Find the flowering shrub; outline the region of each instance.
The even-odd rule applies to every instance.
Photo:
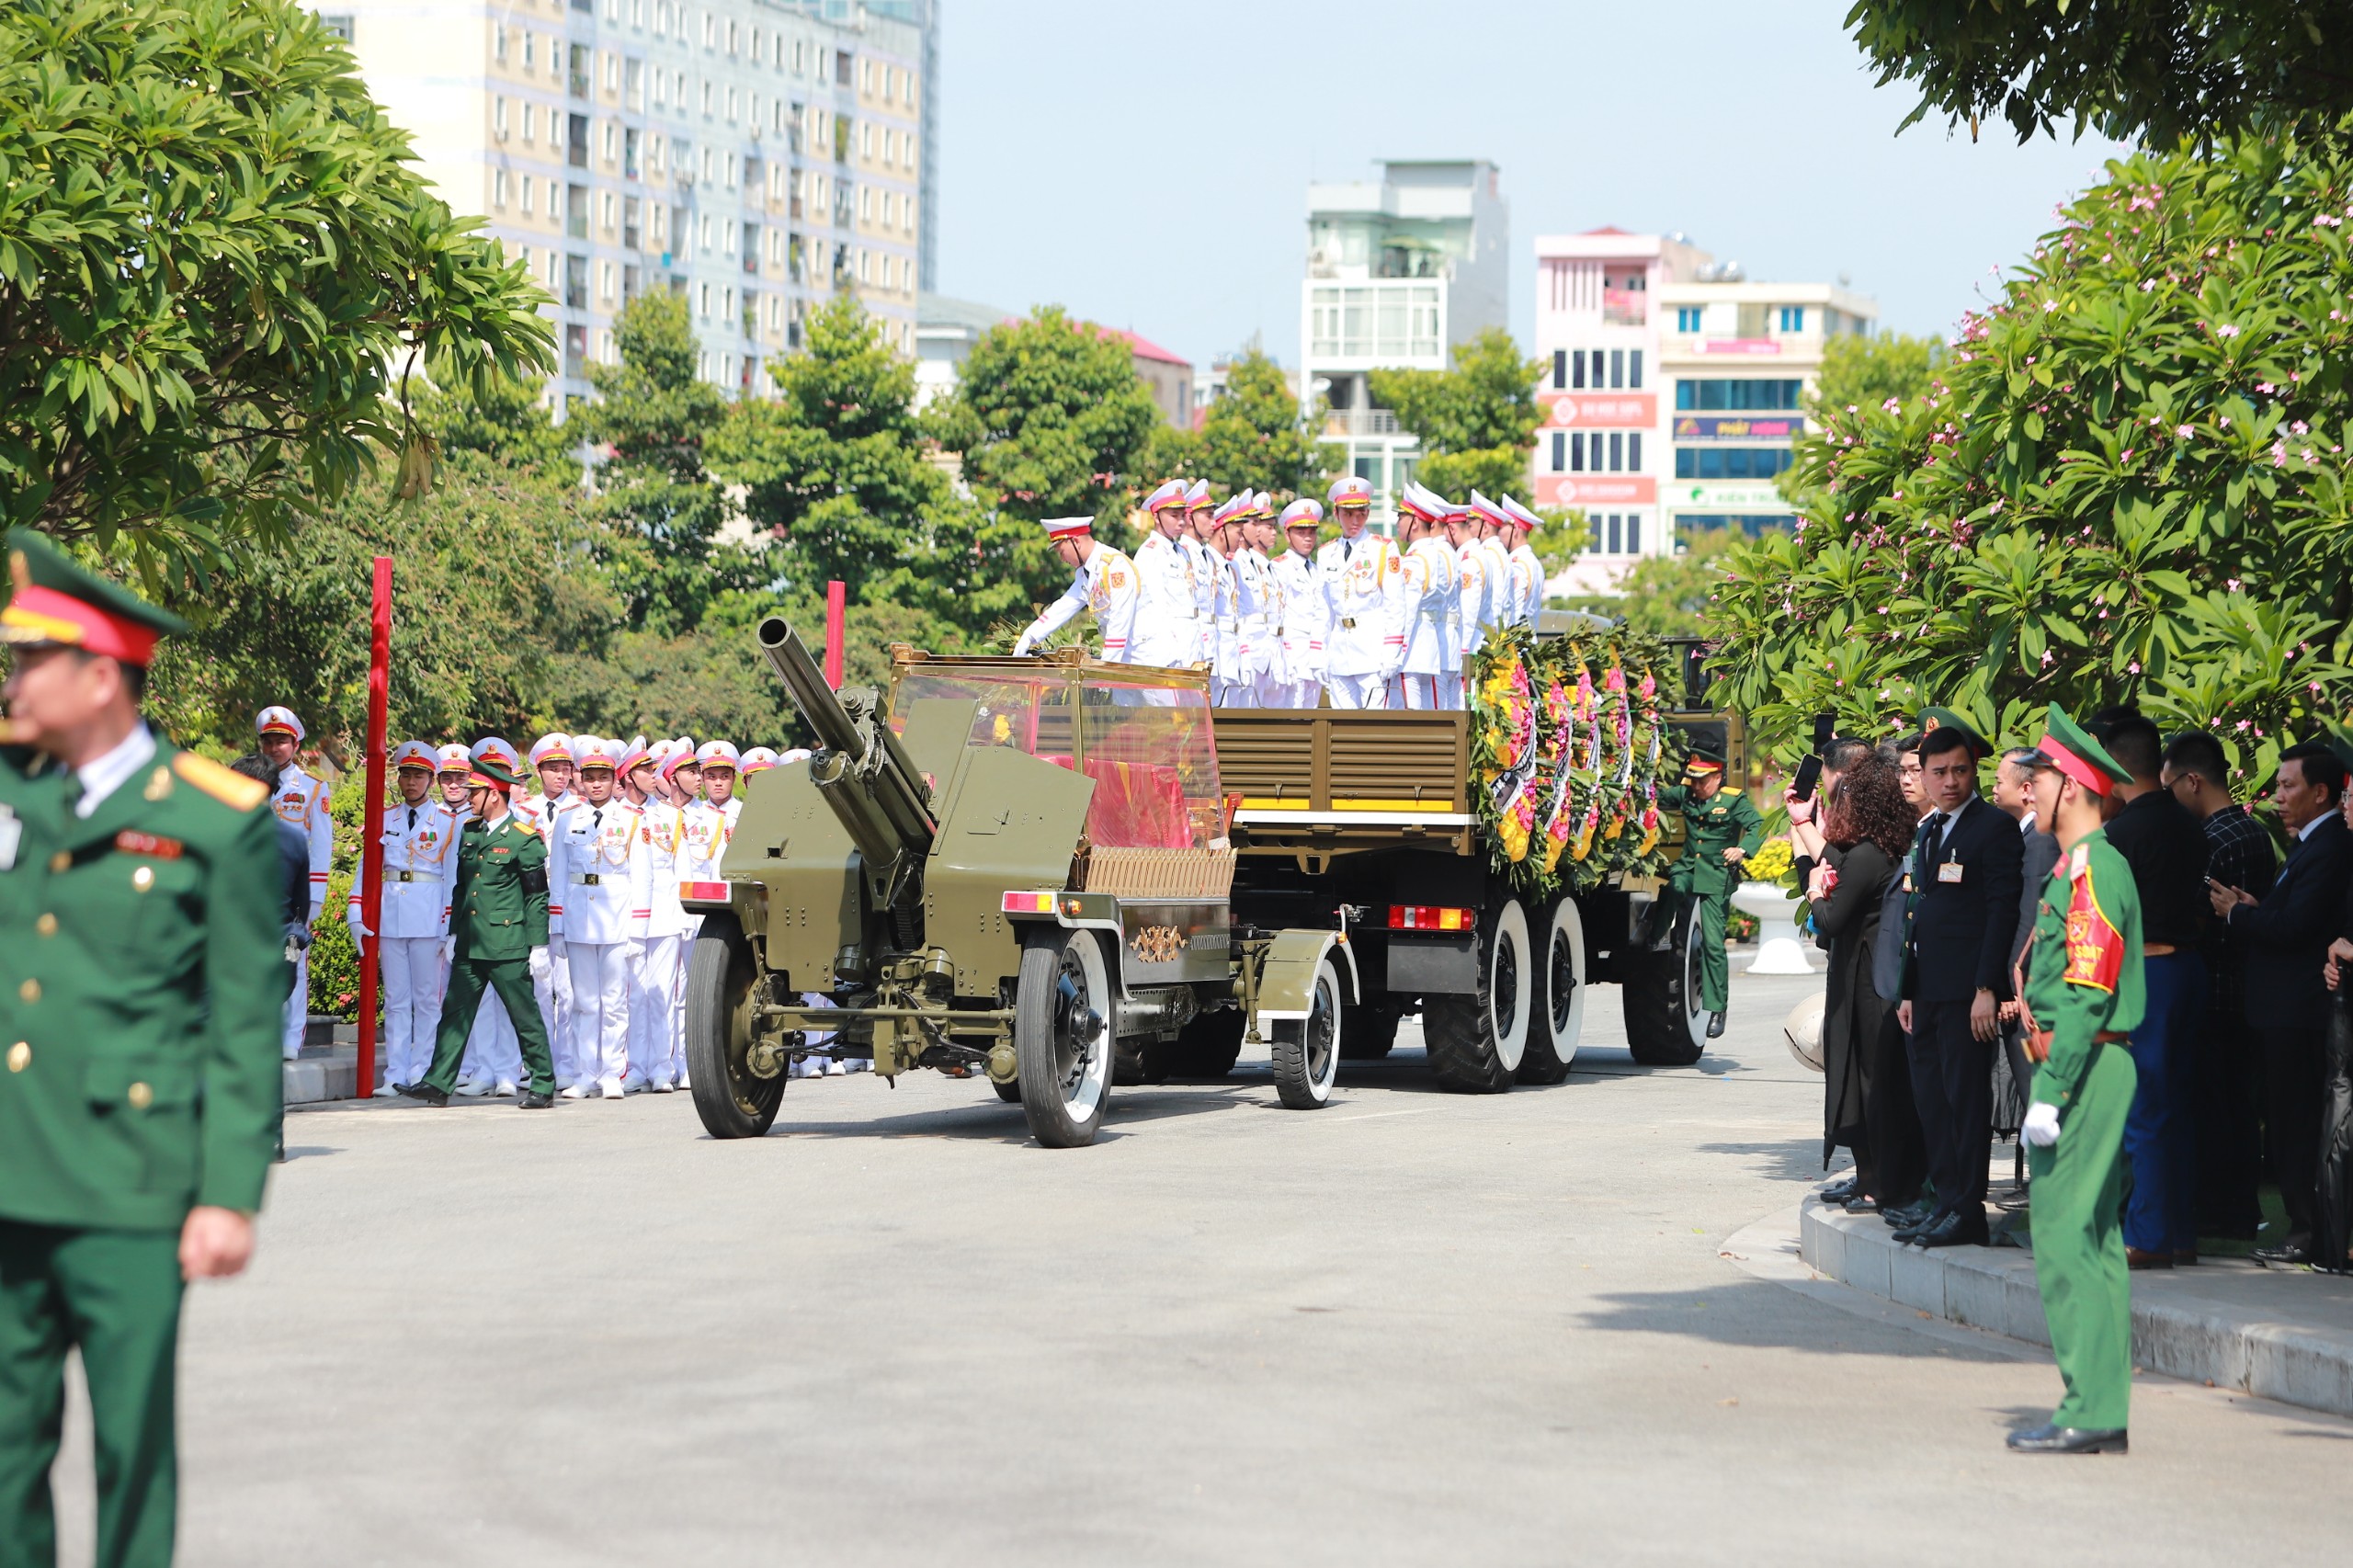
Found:
[[[1723,702],[1748,714],[1756,741],[1793,759],[1809,714],[1835,710],[1849,733],[1883,734],[1925,703],[1958,708],[2000,744],[2030,744],[2052,699],[2081,711],[2131,699],[2165,726],[2210,729],[2251,785],[2267,777],[2288,739],[2343,731],[2353,613],[2353,506],[2347,503],[2346,450],[2353,436],[2353,266],[2345,225],[2353,213],[2353,155],[2280,142],[2225,142],[2210,155],[2145,153],[2108,165],[2108,179],[2074,201],[1990,308],[1962,319],[1951,360],[1924,396],[1830,412],[1822,433],[1802,445],[1792,480],[1802,511],[1797,528],[1736,548],[1711,613]]]

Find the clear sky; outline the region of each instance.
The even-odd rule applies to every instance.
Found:
[[[1894,134],[1916,97],[1902,85],[1878,90],[1840,25],[1849,0],[1687,0],[1670,6],[1632,0],[943,0],[939,290],[1018,312],[1043,301],[1141,334],[1203,365],[1261,333],[1267,351],[1295,367],[1309,181],[1365,178],[1375,158],[1484,157],[1497,163],[1510,210],[1512,327],[1525,344],[1533,330],[1532,238],[1612,224],[1634,232],[1678,232],[1759,279],[1833,281],[1847,274],[1893,330],[1943,334],[1989,281],[1989,264],[2014,262],[2050,224],[2052,204],[2094,179],[2115,146],[2091,139],[2017,146],[2005,127],[1974,144],[1932,119]]]

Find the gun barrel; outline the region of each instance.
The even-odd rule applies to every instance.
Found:
[[[824,747],[858,757],[865,748],[856,724],[824,681],[824,675],[789,623],[780,617],[766,617],[756,630],[760,647]]]

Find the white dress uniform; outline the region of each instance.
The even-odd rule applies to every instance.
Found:
[[[1265,555],[1253,547],[1237,551],[1231,561],[1234,580],[1237,677],[1228,702],[1236,707],[1283,707],[1288,692],[1288,675],[1281,644],[1282,607],[1280,587]]]
[[[1514,617],[1517,623],[1534,628],[1543,604],[1547,584],[1543,564],[1526,537],[1508,552],[1514,567]],[[1502,504],[1522,528],[1532,532],[1542,526],[1541,519],[1523,505],[1507,498]]]
[[[291,761],[278,775],[271,803],[278,816],[303,832],[309,850],[310,922],[315,924],[327,900],[333,846],[329,787]],[[288,997],[283,1016],[282,1055],[290,1061],[300,1053],[308,1027],[308,948],[298,955],[292,991]],[[264,709],[256,719],[256,734],[284,734],[300,743],[304,737],[303,726],[288,708],[274,706]]]
[[[1320,583],[1325,625],[1324,685],[1335,707],[1347,709],[1387,707],[1387,679],[1400,667],[1404,647],[1403,629],[1395,622],[1390,590],[1400,574],[1401,557],[1392,542],[1367,529],[1352,540],[1344,538],[1324,542],[1316,554],[1315,571]]]
[[[1325,621],[1329,614],[1313,558],[1288,551],[1269,565],[1280,594],[1280,642],[1287,681],[1279,706],[1294,708],[1314,707],[1322,687]]]
[[[686,807],[651,797],[641,812],[640,844],[645,857],[649,892],[648,920],[641,939],[641,953],[632,980],[627,1087],[662,1092],[675,1088],[683,1051],[682,984],[687,941],[696,923],[684,908],[680,890],[687,848]],[[693,758],[691,742],[668,744],[657,749],[657,770],[666,778],[681,760]]]
[[[1199,660],[1200,625],[1196,574],[1189,551],[1155,530],[1144,540],[1132,557],[1137,574],[1138,595],[1128,663],[1168,667],[1187,666]]]
[[[1016,642],[1015,655],[1024,655],[1085,609],[1094,612],[1102,639],[1102,659],[1108,663],[1136,663],[1133,644],[1140,601],[1139,578],[1135,562],[1120,551],[1098,541],[1086,562],[1076,571],[1070,587],[1037,618]],[[1048,519],[1044,525],[1050,539],[1091,532],[1091,518]]]
[[[441,946],[447,935],[458,818],[430,797],[417,807],[398,801],[385,810],[381,837],[383,883],[376,930],[384,1020],[381,1094],[419,1082],[431,1062],[442,995]],[[366,861],[363,856],[347,901],[346,918],[357,943],[365,930]],[[391,765],[437,767],[435,753],[422,743],[409,742],[393,750]]]
[[[617,796],[599,808],[584,800],[560,819],[550,860],[551,938],[562,938],[572,978],[574,1006],[574,1045],[579,1077],[567,1095],[577,1099],[594,1092],[619,1098],[626,1072],[633,952],[652,914],[648,858],[641,842],[642,812]],[[609,766],[619,762],[617,748],[603,745],[588,753]]]
[[[1452,551],[1457,574],[1457,599],[1456,620],[1460,652],[1459,665],[1454,689],[1441,693],[1444,699],[1437,705],[1449,709],[1464,706],[1461,686],[1474,656],[1483,646],[1493,618],[1492,608],[1497,592],[1506,586],[1495,577],[1492,560],[1477,540],[1470,540]]]
[[[1459,689],[1461,667],[1458,591],[1454,551],[1438,539],[1425,538],[1415,542],[1405,553],[1392,589],[1392,613],[1404,633],[1404,653],[1395,679],[1392,706],[1422,710],[1445,708],[1449,689]]]

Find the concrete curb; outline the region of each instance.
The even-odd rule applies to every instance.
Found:
[[[312,1017],[301,1055],[282,1064],[282,1104],[292,1106],[355,1097],[358,1090],[356,1028],[324,1016]]]
[[[2353,1416],[2353,1285],[2337,1278],[2203,1265],[2200,1268],[2136,1274],[2131,1287],[2134,1366],[2330,1414]],[[1851,1215],[1809,1201],[1799,1217],[1799,1256],[1817,1275],[1944,1319],[2047,1347],[2050,1341],[2030,1256],[2023,1251],[1971,1247],[1929,1250],[1900,1245],[1877,1215]]]

